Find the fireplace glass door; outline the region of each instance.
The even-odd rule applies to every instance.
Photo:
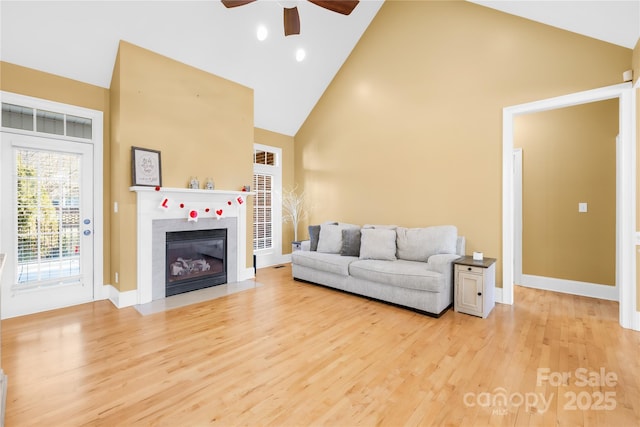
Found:
[[[226,237],[226,229],[171,232],[166,234],[166,296],[169,296],[227,283],[226,256],[227,250]]]

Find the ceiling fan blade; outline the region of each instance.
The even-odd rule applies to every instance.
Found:
[[[284,8],[284,30],[285,36],[294,35],[300,34],[300,22],[297,7],[291,8]]]
[[[308,0],[312,3],[319,6],[332,11],[345,15],[349,15],[354,9],[358,5],[359,1],[357,0]]]
[[[232,7],[242,6],[253,2],[257,0],[221,0],[221,1],[225,7],[230,8],[234,8]]]

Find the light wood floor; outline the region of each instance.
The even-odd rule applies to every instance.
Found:
[[[438,319],[340,292],[291,280],[291,267],[259,269],[257,280],[264,286],[207,302],[144,317],[133,308],[118,310],[106,301],[2,321],[2,366],[9,379],[6,426],[145,426],[256,425],[297,426],[320,425],[350,426],[363,425],[404,426],[419,425],[636,426],[640,425],[640,333],[622,329],[618,324],[618,303],[521,288],[517,288],[515,306],[498,305],[486,320],[450,311]],[[537,378],[539,368],[552,379]],[[606,378],[599,382],[594,376],[603,370]],[[582,385],[587,374],[596,384]],[[546,409],[542,399],[551,401]]]

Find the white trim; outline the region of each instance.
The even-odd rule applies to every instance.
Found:
[[[256,257],[256,268],[262,268],[267,266],[279,264],[282,256],[283,249],[282,234],[282,148],[254,143],[254,154],[257,150],[274,153],[275,154],[276,166],[255,164],[253,166],[253,173],[268,175],[273,176],[272,191],[272,248],[255,250],[252,252]]]
[[[520,283],[522,280],[522,235],[523,229],[522,206],[522,168],[523,152],[522,148],[514,148],[513,152],[514,160],[514,246],[514,277],[515,283]]]
[[[238,270],[238,275],[237,282],[242,282],[248,280],[255,279],[254,269],[252,268],[246,268],[239,267]]]
[[[599,284],[553,278],[524,274],[519,285],[530,288],[545,290],[594,298],[604,299],[614,301],[618,301],[618,287]]]
[[[621,158],[625,160],[617,172],[621,178],[617,196],[620,202],[616,210],[619,239],[616,255],[616,261],[619,265],[620,276],[617,283],[620,294],[620,325],[626,328],[640,330],[640,314],[636,309],[636,277],[635,252],[636,218],[635,207],[636,201],[635,182],[636,178],[635,117],[635,93],[630,82],[611,86],[514,106],[503,108],[503,210],[502,214],[503,234],[503,282],[502,303],[513,304],[514,273],[513,268],[514,226],[514,187],[513,176],[514,118],[518,115],[549,110],[616,98],[620,99],[620,122]]]
[[[495,302],[500,303],[502,303],[503,299],[503,288],[499,288],[497,286],[494,290],[494,296]]]
[[[260,257],[256,257],[256,268],[263,268],[283,264],[291,262],[291,254],[283,254],[279,255],[271,254],[266,256]]]
[[[45,137],[54,139],[58,137],[65,140],[89,144],[93,145],[93,157],[92,162],[93,174],[93,276],[94,300],[99,300],[102,293],[104,265],[104,233],[103,200],[104,195],[103,184],[104,175],[103,166],[103,141],[104,125],[103,112],[91,109],[4,91],[0,91],[0,101],[37,109],[56,111],[69,115],[75,115],[92,119],[92,140],[69,137],[62,137],[30,131],[22,131],[15,129],[2,128],[4,132],[15,133],[33,136]]]
[[[138,293],[137,290],[122,292],[117,289],[109,284],[104,286],[103,292],[106,296],[113,304],[116,308],[123,308],[133,306],[137,304]]]

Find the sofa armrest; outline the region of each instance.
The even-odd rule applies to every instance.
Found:
[[[461,257],[456,254],[437,254],[429,257],[427,264],[429,269],[437,272],[442,273],[450,272],[453,261]]]
[[[428,258],[427,264],[429,269],[436,272],[443,274],[445,277],[445,282],[453,286],[453,273],[452,262],[461,257],[456,254],[436,254]]]

